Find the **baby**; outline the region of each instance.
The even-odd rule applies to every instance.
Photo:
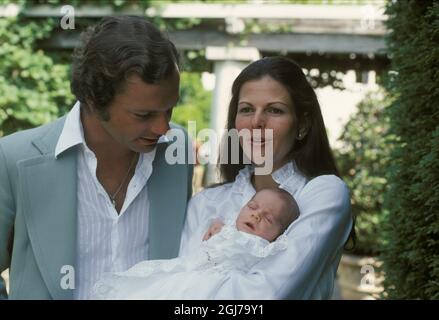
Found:
[[[287,228],[299,215],[299,211],[296,201],[289,193],[281,189],[264,189],[257,192],[249,202],[241,209],[236,221],[223,223],[218,221],[212,224],[206,233],[198,250],[187,256],[166,260],[152,260],[140,262],[125,272],[112,273],[105,276],[95,285],[93,299],[104,299],[211,299],[215,297],[219,290],[229,290],[221,288],[222,284],[235,272],[248,272],[252,266],[262,259],[285,249],[287,245],[286,237],[281,235]],[[228,292],[222,292],[224,296],[228,296]]]
[[[262,189],[256,193],[253,197],[241,210],[236,222],[236,226],[237,230],[259,236],[270,242],[274,241],[278,236],[284,232],[287,228],[299,215],[299,210],[296,201],[289,193],[282,189]],[[207,240],[221,230],[224,225],[220,220],[213,223],[204,236],[203,241]]]

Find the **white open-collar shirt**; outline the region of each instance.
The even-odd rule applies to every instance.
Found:
[[[299,206],[300,216],[285,231],[288,241],[288,246],[286,250],[275,255],[265,258],[246,273],[233,273],[217,292],[216,299],[331,299],[332,292],[337,269],[345,243],[349,235],[352,225],[349,190],[344,182],[334,175],[324,175],[308,180],[298,171],[293,162],[290,162],[272,174],[273,179],[284,189],[293,195]],[[181,241],[180,256],[186,256],[200,244],[203,236],[213,219],[236,219],[240,210],[256,192],[251,183],[252,168],[248,166],[241,170],[234,182],[203,190],[192,198],[188,206],[187,217]]]
[[[140,153],[139,160],[136,166],[134,175],[130,181],[127,189],[125,201],[119,215],[113,206],[107,193],[96,177],[97,160],[95,155],[87,146],[80,117],[80,105],[78,101],[67,116],[55,150],[55,157],[71,147],[78,146],[77,161],[77,241],[75,273],[75,299],[89,299],[94,284],[101,277],[104,272],[113,272],[124,271],[140,261],[148,258],[148,239],[149,201],[147,189],[147,182],[152,172],[152,164],[156,151],[155,147],[150,153]]]

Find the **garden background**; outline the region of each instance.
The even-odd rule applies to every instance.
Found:
[[[16,1],[0,0],[0,137],[49,122],[67,113],[74,103],[69,81],[72,48],[58,36],[80,31],[93,23],[108,10],[116,14],[135,12],[144,15],[172,35],[179,35],[181,31],[206,32],[221,32],[239,39],[238,48],[261,38],[261,43],[277,36],[304,36],[303,23],[294,18],[235,17],[232,21],[219,17],[209,18],[209,5],[262,7],[268,5],[296,6],[306,10],[306,6],[363,8],[363,14],[368,15],[367,8],[381,8],[385,17],[382,23],[383,33],[374,34],[375,22],[371,17],[359,21],[369,30],[368,36],[383,39],[386,46],[368,54],[343,51],[306,48],[299,52],[289,48],[276,50],[258,49],[259,56],[279,54],[291,57],[302,65],[322,104],[327,103],[323,111],[338,164],[351,191],[357,238],[356,248],[346,254],[340,267],[338,280],[339,290],[334,298],[355,299],[439,299],[439,25],[439,3],[433,0],[367,1],[280,1],[276,2],[252,1],[192,1],[188,2],[115,0],[69,1],[69,5],[78,10],[96,10],[101,13],[75,16],[75,30],[65,30],[60,27],[62,15],[59,10],[66,3],[60,0]],[[210,49],[201,46],[185,47],[176,43],[182,57],[181,99],[173,114],[173,121],[187,127],[187,120],[196,120],[198,130],[215,127],[220,104],[228,101],[218,88],[218,68],[225,67],[209,56]],[[205,15],[161,15],[163,7],[175,5],[205,5]],[[209,182],[205,175],[207,168],[203,167],[193,184],[197,191]],[[323,31],[313,25],[314,35],[335,35],[329,22]],[[345,98],[356,102],[351,109],[343,109]],[[217,72],[217,82],[212,80]]]

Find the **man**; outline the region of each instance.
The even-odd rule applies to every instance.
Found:
[[[0,271],[10,268],[10,282],[9,299],[88,299],[95,283],[105,272],[125,270],[141,260],[177,257],[187,201],[191,194],[192,167],[187,164],[168,165],[165,159],[165,149],[170,142],[165,138],[173,108],[179,99],[179,81],[178,56],[175,47],[160,31],[140,17],[124,16],[105,18],[84,33],[82,46],[75,51],[71,87],[78,101],[68,115],[50,124],[17,133],[0,139]],[[0,296],[7,297],[3,279],[0,283]]]

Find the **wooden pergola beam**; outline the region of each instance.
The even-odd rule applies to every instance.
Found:
[[[293,33],[289,34],[252,34],[243,40],[239,36],[227,34],[223,32],[205,30],[182,30],[178,31],[169,32],[169,37],[180,50],[199,50],[204,49],[210,46],[243,46],[254,47],[261,51],[276,51],[290,53],[323,53],[352,54],[380,55],[384,54],[385,42],[382,37],[374,36],[339,34],[297,34]],[[79,41],[79,33],[71,30],[61,30],[50,39],[42,43],[44,47],[49,48],[72,49],[78,45]]]

